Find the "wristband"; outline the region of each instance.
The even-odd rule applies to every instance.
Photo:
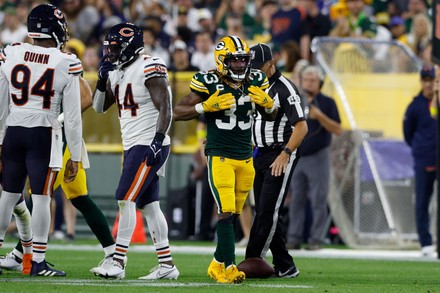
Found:
[[[292,150],[290,148],[286,147],[283,149],[284,152],[290,156],[292,154]]]
[[[200,113],[198,114],[203,114],[205,112],[203,107],[202,103],[199,103],[195,105],[195,108],[196,112]]]

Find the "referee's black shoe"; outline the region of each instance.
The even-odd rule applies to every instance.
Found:
[[[277,268],[275,268],[275,273],[276,277],[283,278],[294,278],[298,276],[299,276],[300,272],[297,268],[296,266],[292,266],[286,271],[284,271],[284,272]]]

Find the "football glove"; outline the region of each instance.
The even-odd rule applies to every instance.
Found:
[[[148,166],[152,166],[156,165],[161,162],[162,157],[162,153],[161,150],[163,141],[165,137],[165,135],[161,133],[156,132],[155,136],[152,142],[148,148],[147,149],[145,159],[146,163]]]
[[[109,72],[114,70],[116,66],[112,63],[110,61],[106,60],[107,56],[106,54],[102,59],[99,65],[98,74],[98,76],[97,89],[101,91],[101,92],[105,92],[106,88],[107,80],[109,76]]]
[[[272,109],[273,105],[274,105],[274,101],[264,90],[259,87],[254,86],[250,86],[249,89],[249,95],[251,99],[251,101],[261,106],[266,109]]]
[[[209,97],[206,101],[202,103],[203,108],[205,112],[215,112],[223,110],[229,109],[235,104],[235,100],[234,96],[230,93],[219,95],[220,91],[221,90],[217,90],[216,92]]]
[[[116,66],[112,63],[110,61],[106,60],[107,56],[108,55],[104,55],[100,62],[98,72],[98,78],[101,79],[108,79],[109,75],[109,72],[114,70]]]

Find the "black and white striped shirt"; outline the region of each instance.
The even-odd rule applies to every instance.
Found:
[[[299,121],[306,120],[304,108],[305,106],[295,85],[277,70],[273,76],[269,80],[270,86],[268,90],[269,96],[273,98],[278,108],[278,112],[275,121],[265,121],[257,111],[253,118],[253,132],[252,137],[254,145],[260,148],[266,147],[270,147],[274,145],[285,145],[288,141],[292,133],[295,124]]]

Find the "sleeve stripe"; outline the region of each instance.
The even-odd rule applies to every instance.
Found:
[[[156,70],[154,66],[153,68],[145,69],[144,68],[144,73],[146,73],[151,72]]]
[[[191,82],[190,84],[190,88],[197,92],[203,92],[209,94],[209,92],[207,88],[205,87],[203,88],[199,87]]]
[[[158,72],[154,72],[156,73],[145,74],[145,80],[148,80],[152,78],[167,78],[167,74],[162,73]]]
[[[193,81],[191,81],[190,84],[191,85],[196,88],[197,88],[201,90],[207,90],[207,87],[200,83],[197,83]]]
[[[69,68],[69,70],[67,71],[71,72],[81,70],[81,72],[83,68],[80,64],[80,66],[73,68]]]
[[[150,63],[152,64],[148,64],[144,66],[144,69],[150,67],[160,66],[165,67],[165,65],[161,63]]]
[[[269,83],[267,79],[265,79],[265,80],[261,86],[259,86],[263,89],[265,89],[269,87]]]
[[[69,67],[74,67],[82,64],[80,63],[82,62],[78,62],[76,63],[70,64]]]
[[[202,87],[205,87],[203,83],[201,82],[200,82],[194,78],[190,81],[193,83],[198,85]]]

